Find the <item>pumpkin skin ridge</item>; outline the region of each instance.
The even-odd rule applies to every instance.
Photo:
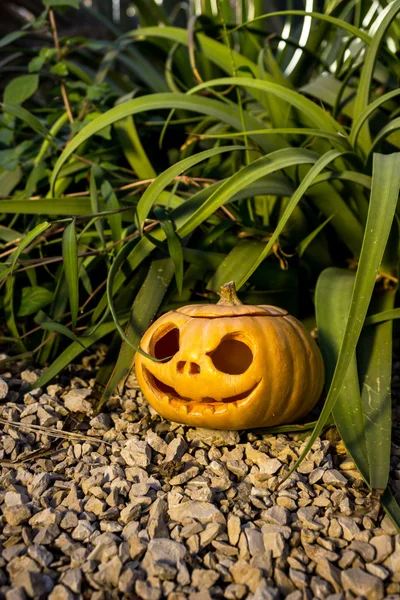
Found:
[[[146,352],[153,354],[155,345],[170,329],[179,329],[179,349],[169,361],[156,363],[137,353],[135,359],[138,382],[150,405],[164,418],[191,426],[237,430],[265,427],[288,423],[305,415],[316,403],[323,388],[323,362],[317,345],[300,321],[278,307],[271,307],[279,314],[258,313],[214,315],[206,316],[187,313],[182,309],[168,311],[150,327],[141,340],[140,347]],[[252,352],[253,358],[249,367],[238,375],[207,369],[205,360],[211,346],[216,350],[226,336],[234,339],[243,338]],[[145,378],[144,369],[154,378],[177,391],[177,396],[171,398],[172,404],[165,401],[169,394],[157,396],[151,383]],[[200,360],[201,375],[196,374],[181,378],[176,370],[180,354],[185,362]],[[239,401],[229,399],[242,394],[249,394]],[[215,305],[190,305],[202,308]],[[185,390],[190,392],[189,397],[181,392]],[[225,311],[232,307],[220,306]],[[216,389],[218,398],[213,398]]]

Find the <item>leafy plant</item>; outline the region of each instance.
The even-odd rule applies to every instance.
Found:
[[[388,487],[391,425],[390,391],[392,320],[399,317],[397,297],[399,253],[398,218],[400,123],[398,104],[400,1],[355,3],[347,0],[327,1],[324,13],[288,10],[262,15],[262,2],[243,2],[236,12],[227,0],[203,4],[200,12],[190,14],[186,28],[178,27],[155,1],[135,2],[142,27],[122,34],[110,23],[111,41],[58,37],[55,1],[46,1],[43,14],[23,30],[0,40],[0,69],[19,73],[5,86],[0,134],[2,297],[8,337],[15,342],[15,354],[27,356],[47,368],[37,385],[45,385],[82,352],[104,338],[112,349],[97,377],[103,405],[128,373],[142,333],[156,315],[184,303],[215,300],[221,283],[234,279],[244,302],[278,304],[317,329],[327,370],[327,399],[303,451],[303,458],[332,415],[347,448],[368,486],[400,527],[400,511]],[[272,30],[273,17],[284,23],[283,34]]]

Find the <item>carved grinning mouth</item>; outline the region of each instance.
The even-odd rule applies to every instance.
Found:
[[[156,393],[160,400],[166,401],[175,408],[182,408],[185,412],[189,413],[199,409],[203,412],[207,410],[217,414],[225,413],[229,409],[243,407],[250,401],[250,396],[258,386],[261,380],[248,390],[241,394],[236,395],[224,398],[219,401],[209,397],[202,398],[201,401],[195,401],[190,398],[180,396],[174,388],[164,383],[157,378],[147,369],[142,364],[143,374],[149,385]]]

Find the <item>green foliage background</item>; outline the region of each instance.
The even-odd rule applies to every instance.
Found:
[[[185,303],[216,300],[221,283],[234,279],[244,302],[278,304],[314,328],[316,324],[327,370],[327,396],[318,422],[307,425],[310,433],[302,458],[332,417],[363,478],[399,525],[400,511],[389,488],[391,416],[390,395],[392,320],[398,318],[397,297],[399,255],[398,198],[400,179],[399,52],[400,0],[373,2],[326,0],[323,11],[288,10],[263,15],[263,2],[249,0],[234,7],[227,0],[181,5],[170,16],[155,1],[134,1],[141,27],[123,34],[100,13],[91,12],[109,30],[110,40],[58,37],[56,12],[78,8],[79,0],[45,0],[41,17],[0,40],[0,68],[6,79],[0,125],[1,300],[6,324],[3,340],[9,342],[13,358],[24,356],[47,368],[37,385],[45,385],[80,354],[102,339],[109,343],[109,353],[97,377],[103,405],[129,371],[142,333],[156,315]],[[270,28],[277,16],[285,23],[281,34]],[[175,27],[174,19],[184,20],[185,27]]]

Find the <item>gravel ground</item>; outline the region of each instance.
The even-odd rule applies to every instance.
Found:
[[[239,433],[195,429],[163,421],[148,406],[131,375],[122,394],[113,398],[107,412],[94,416],[91,401],[98,354],[84,359],[83,364],[70,368],[55,384],[28,392],[41,371],[14,365],[4,369],[0,379],[0,411],[2,434],[0,440],[0,600],[47,599],[53,600],[139,598],[146,600],[204,600],[224,598],[228,600],[326,599],[400,599],[400,538],[390,520],[377,508],[371,508],[369,493],[340,442],[331,432],[327,439],[318,439],[298,471],[282,484],[283,476],[302,450],[304,442],[291,435],[267,435],[256,431]],[[400,496],[400,447],[395,436],[392,460],[392,489]],[[394,374],[395,394],[400,390],[400,375]],[[396,372],[400,373],[400,362],[395,362]]]

